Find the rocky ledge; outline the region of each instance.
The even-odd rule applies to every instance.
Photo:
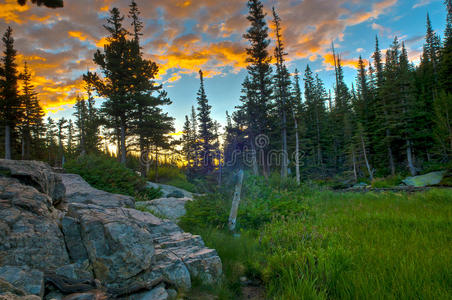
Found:
[[[136,299],[172,299],[181,291],[190,289],[193,276],[207,283],[214,283],[221,277],[222,269],[221,261],[215,250],[206,247],[201,237],[184,232],[173,222],[135,209],[134,198],[112,194],[92,188],[79,175],[54,173],[49,166],[41,162],[0,160],[0,299]]]

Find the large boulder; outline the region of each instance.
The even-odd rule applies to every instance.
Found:
[[[99,206],[74,203],[69,204],[68,216],[76,219],[80,224],[80,233],[81,239],[90,261],[96,278],[108,284],[115,283],[119,284],[126,279],[131,278],[143,271],[149,269],[154,251],[153,240],[149,231],[141,224],[132,219],[127,218],[127,214],[122,212],[126,208],[104,208]]]
[[[49,165],[43,162],[35,161],[21,161],[0,159],[0,173],[9,177],[15,178],[25,185],[35,187],[39,192],[49,195],[53,201],[53,205],[58,203],[65,197],[65,187],[62,182],[60,174],[55,173]]]
[[[192,198],[159,198],[161,199],[156,199],[148,201],[136,202],[137,208],[144,209],[148,210],[158,215],[158,216],[162,216],[169,219],[173,221],[177,221],[181,217],[186,214],[185,205],[187,202],[192,201]]]
[[[148,182],[147,183],[147,187],[149,188],[160,189],[163,198],[171,197],[184,198],[193,198],[193,193],[187,191],[183,189],[168,185],[158,183]],[[176,196],[177,195],[181,195],[180,196]]]
[[[99,190],[92,187],[80,176],[75,174],[61,174],[62,180],[64,185],[66,189],[66,201],[69,203],[75,203],[92,204],[104,207],[134,207],[134,201],[133,197],[118,194],[114,194]]]
[[[444,171],[440,171],[436,172],[433,172],[418,176],[410,177],[408,177],[404,180],[402,180],[403,183],[409,186],[418,187],[423,187],[440,184],[446,172]]]
[[[0,266],[6,265],[19,266],[25,265],[33,268],[42,270],[55,269],[63,265],[69,264],[69,258],[67,253],[63,235],[59,229],[56,211],[51,205],[52,201],[48,195],[39,192],[33,187],[21,184],[17,179],[11,178],[0,177]]]
[[[204,279],[207,284],[217,281],[221,275],[221,261],[215,250],[206,248],[201,237],[184,232],[173,222],[167,219],[161,219],[150,213],[134,209],[134,198],[126,196],[112,194],[92,188],[80,176],[68,174],[59,175],[53,173],[47,165],[34,162],[13,162],[5,161],[0,169],[0,299],[25,299],[24,297],[43,297],[45,288],[44,282],[48,283],[46,299],[53,295],[57,298],[63,295],[76,292],[70,299],[85,299],[97,296],[87,290],[66,291],[54,280],[63,280],[63,285],[68,283],[81,284],[99,282],[105,287],[104,291],[114,295],[125,295],[146,290],[150,291],[137,295],[138,299],[165,299],[168,295],[167,289],[185,290],[191,288],[191,278],[195,276]],[[68,191],[62,204],[54,199],[62,199],[58,194],[62,190]]]
[[[162,220],[149,213],[123,207],[113,208],[108,208],[92,205],[73,203],[69,205],[68,216],[78,221],[80,225],[80,234],[82,242],[86,249],[94,271],[95,277],[110,286],[116,288],[126,288],[138,281],[148,286],[158,278],[162,278],[182,290],[188,290],[191,286],[191,276],[196,276],[202,278],[208,283],[213,283],[221,277],[221,261],[215,250],[206,248],[200,236],[185,233],[174,223],[168,220]]]

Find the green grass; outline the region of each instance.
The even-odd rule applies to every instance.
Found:
[[[312,208],[312,215],[304,220],[296,219],[274,222],[266,226],[265,231],[264,255],[268,257],[268,263],[265,267],[269,295],[277,299],[297,299],[301,294],[305,298],[336,299],[450,299],[452,295],[452,225],[452,196],[449,191],[434,190],[429,192],[412,195],[402,194],[368,194],[364,195],[321,193],[307,199]]]
[[[452,299],[452,195],[450,191],[437,189],[415,194],[395,193],[374,193],[360,194],[323,191],[304,186],[300,188],[287,184],[269,181],[265,183],[256,178],[249,178],[244,187],[244,199],[239,211],[240,237],[235,237],[224,230],[225,215],[230,206],[229,197],[211,195],[197,200],[187,211],[186,221],[195,216],[201,221],[182,224],[183,228],[202,235],[208,246],[216,249],[223,261],[225,277],[221,285],[219,299],[240,299],[239,277],[244,276],[261,280],[269,299]],[[257,222],[251,222],[262,212],[268,216]],[[276,207],[277,202],[271,199],[279,199],[283,204]]]

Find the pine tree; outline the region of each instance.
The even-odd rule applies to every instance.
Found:
[[[214,131],[214,124],[212,119],[210,115],[211,111],[211,107],[208,103],[207,95],[205,91],[203,75],[202,71],[200,69],[199,73],[200,77],[200,87],[197,94],[198,110],[199,131],[200,145],[200,153],[202,168],[205,173],[212,171],[213,167],[213,152],[217,146],[216,143],[216,138]]]
[[[452,32],[452,0],[446,0],[445,2],[447,10],[447,19],[446,28],[445,32],[444,37],[443,47],[441,51],[441,56],[439,70],[439,80],[440,86],[445,92],[447,98],[447,94],[452,94]]]
[[[282,158],[281,171],[281,177],[285,179],[288,175],[288,157],[287,134],[287,117],[289,106],[291,81],[289,72],[285,64],[285,57],[286,55],[282,39],[281,28],[281,20],[273,6],[272,13],[273,11],[273,24],[275,29],[276,41],[276,45],[274,53],[276,60],[275,88],[275,92],[274,94],[279,111],[279,115],[281,119]]]
[[[1,118],[3,122],[5,130],[5,159],[12,159],[11,147],[12,149],[11,143],[16,127],[22,115],[21,104],[21,100],[18,94],[18,83],[19,75],[17,70],[16,57],[17,52],[14,48],[14,39],[12,35],[12,28],[8,27],[2,39],[5,48],[3,53],[5,53],[1,60],[2,64],[0,71],[1,78],[0,83],[1,88],[0,101],[0,110]]]
[[[266,15],[263,10],[263,5],[261,1],[257,0],[248,0],[249,14],[247,18],[252,24],[243,37],[249,41],[250,45],[246,50],[247,57],[249,80],[246,87],[248,91],[253,91],[253,93],[242,99],[243,103],[242,108],[246,113],[246,115],[249,119],[249,136],[250,144],[254,149],[254,138],[260,134],[268,134],[269,122],[269,113],[271,109],[272,87],[272,71],[270,63],[271,57],[267,50],[270,43],[268,36],[268,28],[265,19]],[[268,175],[268,168],[265,157],[264,151],[260,151],[261,155],[260,159],[264,175]]]
[[[56,141],[57,132],[57,128],[55,122],[50,118],[52,117],[48,117],[46,125],[46,134],[45,138],[47,151],[48,155],[48,163],[52,165],[57,165],[57,156],[54,154],[58,153],[58,149]]]
[[[200,153],[199,155],[200,150],[199,145],[198,124],[198,118],[194,107],[193,105],[191,111],[190,120],[192,137],[191,143],[192,149],[193,165],[194,169],[197,169],[200,165]]]
[[[409,62],[406,48],[404,43],[402,43],[402,49],[399,60],[399,74],[398,79],[399,89],[399,97],[402,107],[402,124],[400,132],[405,142],[407,163],[411,174],[413,177],[417,173],[414,160],[414,141],[416,133],[418,130],[416,122],[417,117],[416,106],[416,101],[414,83],[413,71]]]
[[[302,100],[302,95],[299,81],[300,81],[299,77],[299,73],[297,69],[295,70],[292,95],[290,103],[294,125],[295,139],[295,150],[294,154],[295,160],[296,180],[298,185],[301,182],[300,167],[301,162],[300,159],[301,154],[300,149],[299,133],[300,129],[299,125],[300,121],[299,122],[300,115],[301,117],[303,113]]]
[[[120,160],[123,165],[126,161],[127,149],[126,144],[130,126],[130,112],[133,111],[134,103],[131,92],[134,81],[134,72],[130,71],[134,69],[136,62],[136,52],[137,45],[135,41],[127,40],[128,32],[123,28],[122,24],[123,18],[117,8],[113,8],[110,12],[110,16],[107,20],[107,24],[103,26],[111,35],[107,38],[108,44],[104,48],[103,54],[99,49],[94,56],[94,61],[100,68],[104,76],[103,80],[96,74],[90,78],[98,94],[106,98],[102,106],[102,112],[104,117],[108,120],[107,124],[115,131],[119,141],[120,149]]]
[[[66,150],[68,158],[73,158],[75,150],[74,139],[74,124],[72,120],[73,119],[69,119],[67,129],[67,133]]]
[[[182,141],[182,153],[185,157],[185,159],[187,162],[188,169],[192,167],[193,148],[192,150],[193,146],[191,143],[193,138],[193,134],[191,125],[189,117],[185,114],[185,120],[183,128]]]
[[[58,147],[58,152],[60,167],[64,167],[65,159],[64,140],[66,137],[65,133],[64,133],[67,128],[67,120],[64,118],[62,118],[58,120],[57,125]]]
[[[86,154],[86,129],[87,115],[88,115],[85,101],[79,96],[81,95],[77,95],[76,100],[76,102],[74,106],[75,110],[74,115],[76,119],[75,122],[78,134],[77,133],[79,148],[79,150],[82,156]]]
[[[38,143],[37,136],[34,141],[33,138],[32,133],[42,131],[44,113],[37,97],[37,93],[34,91],[34,87],[31,83],[31,75],[27,65],[25,62],[24,71],[19,78],[22,80],[22,94],[20,95],[22,106],[22,111],[23,113],[22,118],[19,123],[22,139],[22,149],[23,147],[22,159],[31,159],[31,148],[33,143]]]

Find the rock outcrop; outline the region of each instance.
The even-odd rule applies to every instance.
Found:
[[[131,299],[174,299],[175,290],[186,290],[190,288],[193,276],[203,279],[207,283],[214,283],[220,278],[222,271],[221,261],[215,250],[206,248],[200,236],[184,233],[173,221],[159,218],[150,213],[134,209],[134,198],[126,196],[112,194],[92,188],[79,175],[53,173],[50,167],[40,162],[15,162],[0,160],[0,246],[0,299],[51,298],[61,299],[65,295],[66,299],[98,299],[119,296]],[[65,190],[67,196],[63,199],[60,192]],[[68,295],[71,291],[78,294]]]
[[[193,198],[193,193],[187,191],[183,189],[168,185],[158,183],[148,182],[147,183],[147,187],[150,188],[159,189],[162,193],[162,198],[172,197],[174,198]],[[173,197],[176,195],[180,195],[180,197],[179,196]]]
[[[139,208],[143,208],[150,211],[155,213],[160,216],[163,216],[173,221],[177,221],[181,217],[186,214],[185,205],[188,201],[192,201],[192,198],[161,198],[148,201],[136,202],[136,206]]]
[[[114,194],[99,190],[92,187],[80,176],[75,174],[61,174],[62,180],[64,185],[66,189],[66,201],[69,203],[75,203],[92,204],[104,207],[134,207],[134,201],[133,197],[128,196],[124,195]]]

